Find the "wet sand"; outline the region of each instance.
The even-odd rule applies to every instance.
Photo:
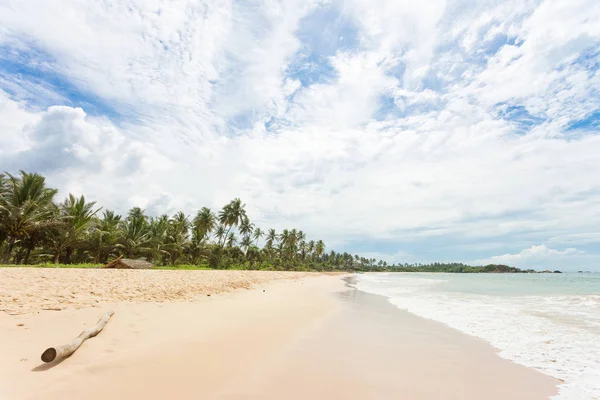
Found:
[[[461,333],[438,322],[427,320],[396,308],[383,297],[349,289],[339,294],[342,308],[280,355],[276,362],[257,374],[250,384],[239,389],[232,386],[222,399],[253,399],[270,398],[305,399],[309,398],[372,399],[391,399],[432,400],[436,399],[477,400],[544,400],[557,393],[558,380],[499,357],[494,349],[484,341]]]
[[[155,303],[121,302],[94,308],[70,309],[58,312],[44,311],[37,314],[0,315],[0,398],[5,399],[162,399],[166,398],[189,399],[404,399],[418,400],[459,399],[466,400],[545,399],[556,393],[557,380],[500,358],[490,345],[435,322],[423,319],[397,309],[381,297],[364,293],[348,287],[336,275],[261,283],[251,290],[220,294],[194,301]],[[38,359],[45,347],[64,343],[95,322],[104,311],[111,308],[117,312],[100,335],[86,342],[76,354],[60,363],[44,364]]]

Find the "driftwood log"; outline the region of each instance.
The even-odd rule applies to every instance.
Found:
[[[95,325],[85,330],[77,337],[71,341],[71,343],[65,345],[49,348],[45,350],[41,357],[42,361],[47,363],[67,357],[73,354],[82,344],[86,340],[97,335],[104,327],[115,312],[111,310],[106,313]]]

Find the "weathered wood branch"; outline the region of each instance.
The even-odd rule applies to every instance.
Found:
[[[115,312],[111,310],[106,313],[95,325],[85,330],[77,337],[71,341],[71,343],[65,345],[49,348],[45,350],[41,357],[42,361],[46,362],[50,362],[67,357],[73,354],[82,344],[86,340],[97,335],[104,327]]]

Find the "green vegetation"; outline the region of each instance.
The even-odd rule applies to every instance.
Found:
[[[78,197],[71,194],[61,203],[55,201],[57,190],[46,187],[45,178],[38,174],[21,171],[19,175],[0,175],[0,263],[7,265],[27,265],[39,267],[97,267],[119,256],[130,258],[143,258],[164,269],[204,269],[211,268],[289,270],[341,270],[353,268],[358,257],[345,253],[325,252],[326,246],[321,240],[309,240],[303,232],[295,229],[277,232],[273,228],[265,232],[250,221],[245,206],[240,199],[234,199],[216,213],[206,207],[202,208],[191,219],[181,211],[173,215],[149,216],[140,208],[134,207],[124,216],[102,209],[82,196]]]
[[[234,199],[217,212],[203,206],[191,219],[181,211],[173,215],[149,216],[140,208],[134,207],[124,217],[109,210],[103,210],[83,196],[77,197],[71,194],[61,203],[54,201],[58,190],[46,187],[45,178],[38,174],[21,171],[19,175],[0,174],[0,262],[1,266],[15,266],[95,268],[119,256],[130,258],[143,258],[164,269],[241,269],[319,271],[490,272],[521,272],[517,269],[504,266],[473,267],[461,264],[389,265],[385,262],[346,253],[327,252],[322,240],[309,240],[301,230],[292,229],[277,232],[273,229],[264,231],[251,222],[241,199]],[[263,247],[258,246],[262,239]]]
[[[386,266],[381,268],[382,271],[391,272],[433,272],[456,273],[513,273],[536,272],[532,270],[524,271],[517,268],[503,265],[471,266],[460,263],[434,263],[430,264],[410,264]]]

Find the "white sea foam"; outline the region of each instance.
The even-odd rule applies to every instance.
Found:
[[[553,399],[566,400],[581,400],[600,399],[600,296],[592,294],[580,295],[519,295],[490,295],[444,290],[445,279],[416,277],[408,275],[388,276],[364,274],[360,276],[356,287],[360,290],[388,297],[390,302],[400,308],[420,316],[442,322],[453,328],[484,339],[498,349],[501,356],[564,381],[559,387],[559,394]]]

